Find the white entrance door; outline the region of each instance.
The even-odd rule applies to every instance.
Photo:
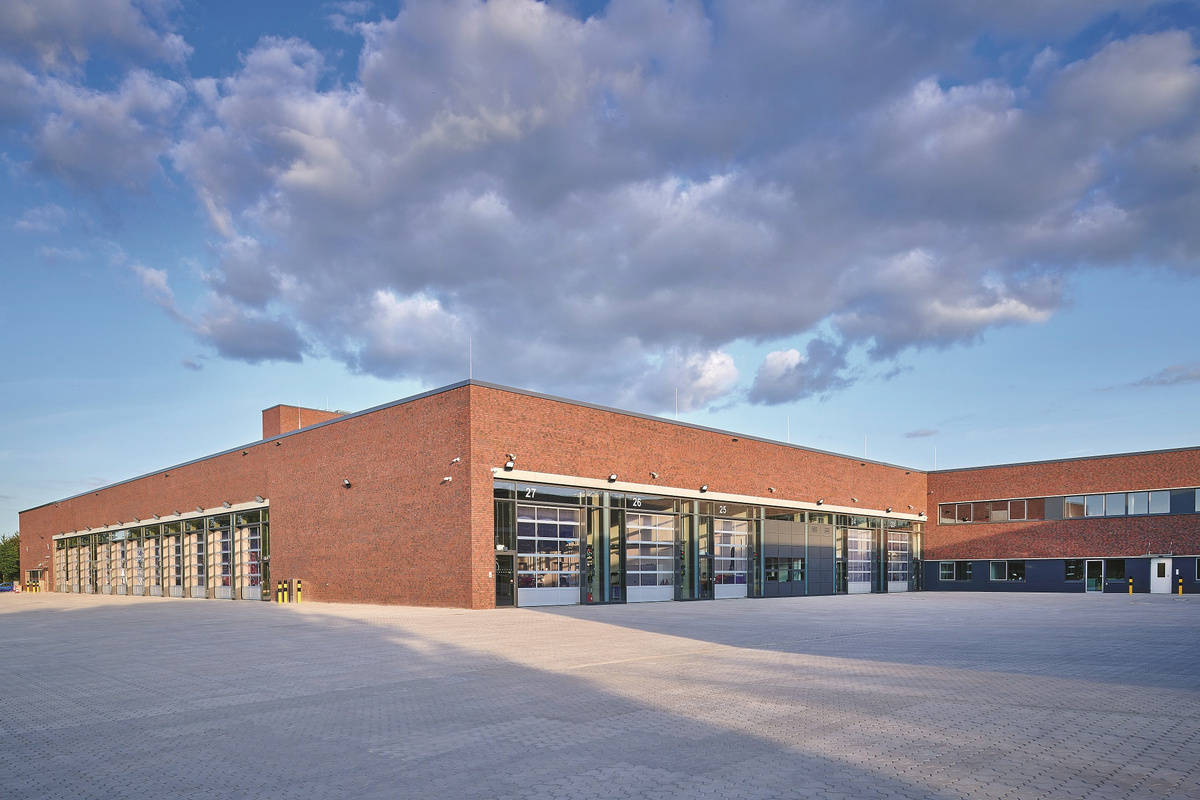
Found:
[[[1172,559],[1168,558],[1156,558],[1151,560],[1151,572],[1150,589],[1151,593],[1171,593],[1171,571]]]

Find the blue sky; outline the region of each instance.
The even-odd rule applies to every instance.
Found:
[[[905,3],[473,2],[258,4],[159,0],[13,0],[0,9],[0,328],[5,349],[0,421],[0,530],[17,528],[17,510],[258,438],[260,409],[280,402],[355,410],[465,377],[469,339],[478,378],[671,417],[678,388],[682,420],[785,439],[844,452],[920,467],[944,467],[1200,444],[1200,361],[1195,312],[1200,266],[1200,19],[1197,3],[1087,2],[979,4],[932,0]]]

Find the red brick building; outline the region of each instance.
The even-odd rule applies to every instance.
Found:
[[[1177,590],[1196,591],[1200,538],[1200,448],[983,468],[926,472],[468,380],[351,415],[282,405],[265,410],[260,441],[24,511],[20,514],[22,575],[47,590],[233,599],[270,598],[279,581],[300,581],[307,599],[485,608],[498,604],[598,603],[941,589],[1099,591]]]

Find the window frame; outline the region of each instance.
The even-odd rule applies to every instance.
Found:
[[[940,561],[938,578],[939,582],[952,582],[956,580],[956,563],[953,561]],[[950,578],[944,577],[944,573],[947,567],[949,567]],[[1200,559],[1198,559],[1198,563],[1200,563]],[[1198,570],[1200,570],[1200,566],[1198,566]]]

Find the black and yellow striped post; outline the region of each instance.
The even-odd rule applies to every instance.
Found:
[[[1133,595],[1133,579],[1131,576],[1128,580],[1128,591],[1129,595]]]
[[[1178,595],[1181,596],[1183,595],[1183,579],[1181,576],[1178,580]]]
[[[276,588],[276,603],[285,603],[284,595],[283,580],[278,580]]]
[[[299,604],[302,600],[302,584],[301,579],[295,579],[295,590],[295,602]]]

